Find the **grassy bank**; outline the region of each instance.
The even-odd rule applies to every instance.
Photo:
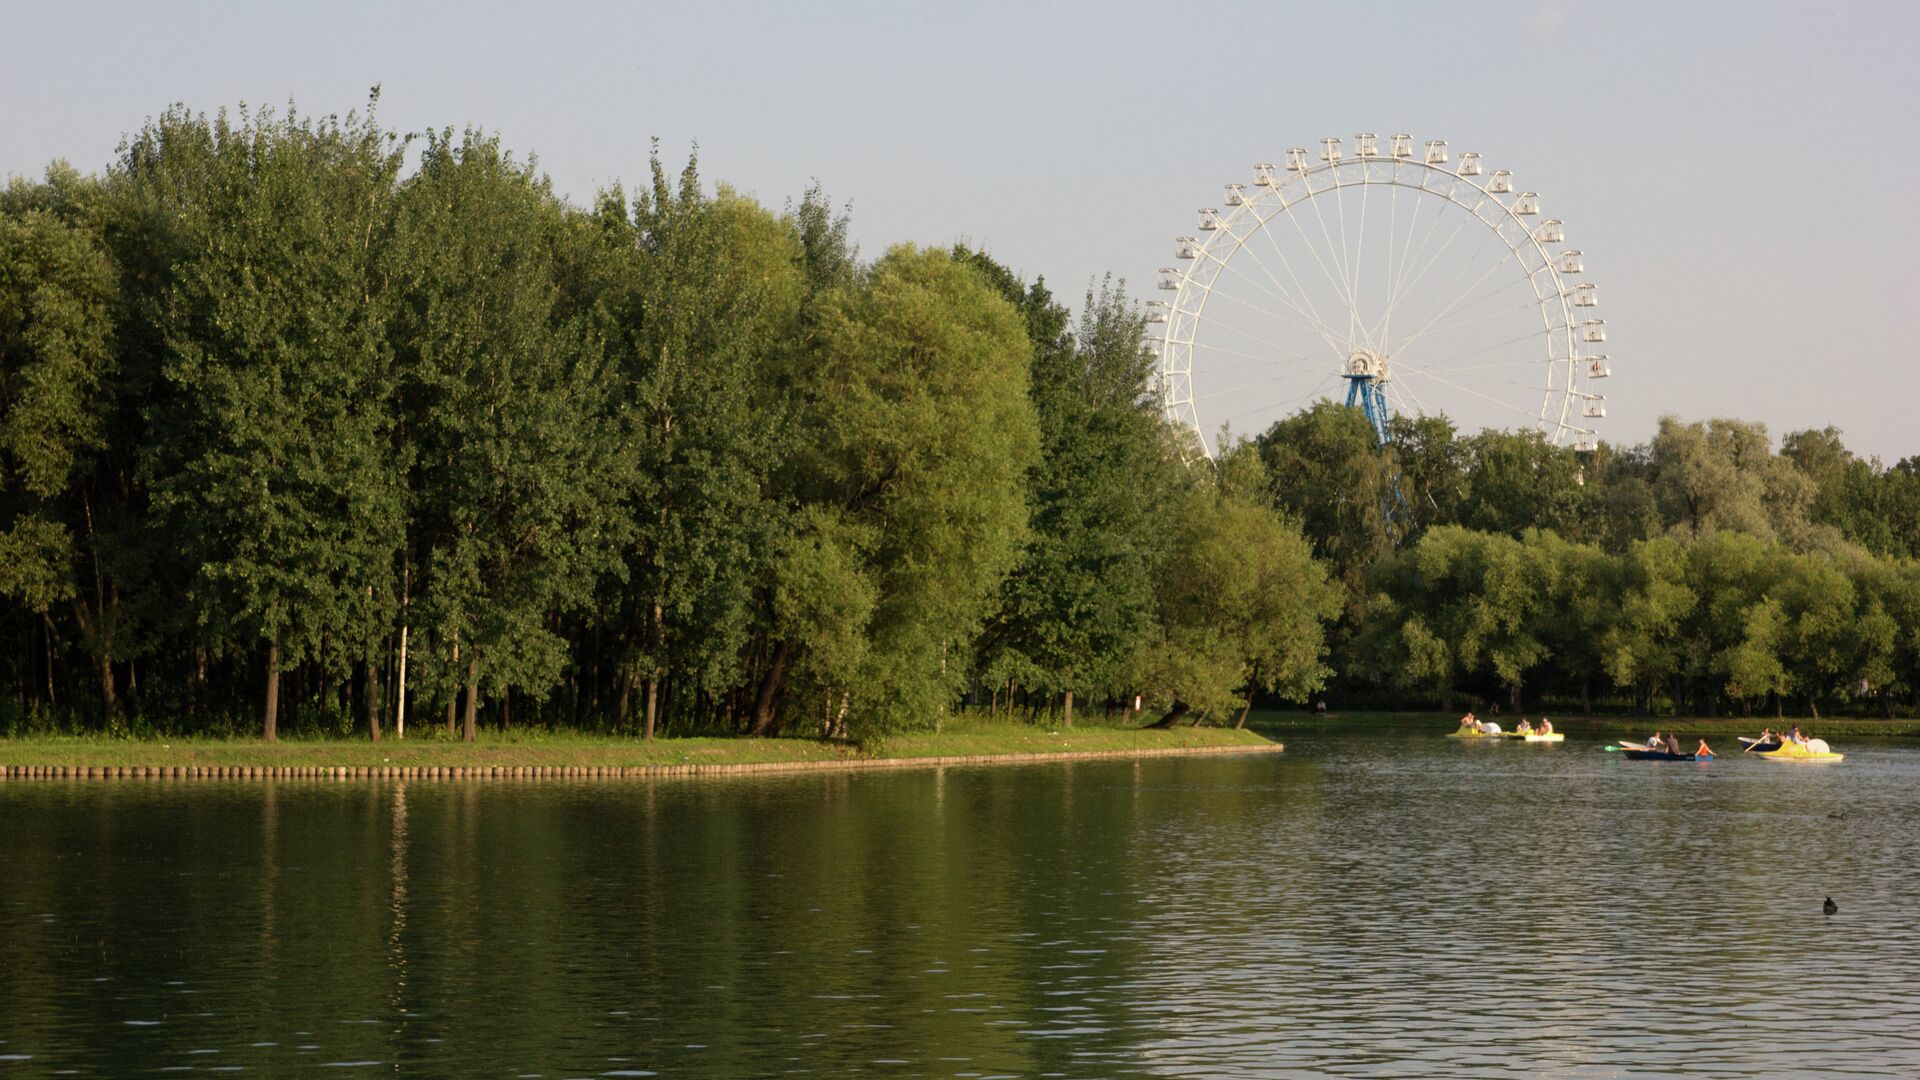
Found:
[[[1556,730],[1578,737],[1646,736],[1655,730],[1708,738],[1757,734],[1764,726],[1776,729],[1798,723],[1805,732],[1824,738],[1874,736],[1920,736],[1920,719],[1885,720],[1860,718],[1756,717],[1718,718],[1690,717],[1578,716],[1550,714]],[[1248,727],[1277,738],[1300,733],[1429,730],[1441,735],[1456,728],[1460,713],[1363,711],[1330,713],[1322,717],[1303,711],[1255,711],[1248,720]],[[1482,715],[1510,730],[1519,717]],[[1538,722],[1538,713],[1529,717]]]
[[[534,732],[484,732],[474,744],[451,740],[437,733],[375,743],[362,739],[283,739],[275,743],[233,739],[116,739],[101,737],[46,736],[0,739],[0,766],[219,767],[613,767],[756,764],[871,759],[1270,746],[1271,738],[1253,732],[1213,728],[1185,728],[1167,732],[1097,725],[1060,729],[966,717],[947,724],[941,732],[903,734],[864,747],[809,738],[664,738],[648,741],[636,737]]]

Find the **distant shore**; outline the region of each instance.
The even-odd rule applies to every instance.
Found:
[[[1278,752],[1283,745],[1256,732],[1221,728],[1182,728],[1170,731],[1096,725],[1063,728],[967,719],[938,732],[901,734],[872,747],[808,738],[658,738],[532,733],[487,733],[471,744],[438,733],[401,739],[286,738],[276,742],[221,738],[151,739],[55,736],[0,739],[0,775],[9,779],[61,777],[270,778],[282,777],[495,778],[696,776],[795,771],[997,764],[1205,754]]]
[[[1779,729],[1797,724],[1811,735],[1822,737],[1920,736],[1920,719],[1906,718],[1889,720],[1853,717],[1826,718],[1796,717],[1698,717],[1548,714],[1556,730],[1574,737],[1644,736],[1656,730],[1686,736],[1731,738],[1740,735],[1756,735],[1763,728]],[[1462,710],[1447,712],[1336,711],[1321,715],[1297,711],[1254,712],[1247,726],[1271,734],[1430,730],[1443,734],[1456,728]],[[1498,723],[1510,731],[1523,715],[1537,724],[1543,715],[1537,712],[1519,715],[1480,713],[1480,718]]]

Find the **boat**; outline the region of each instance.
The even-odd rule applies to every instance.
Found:
[[[1751,753],[1767,760],[1794,763],[1813,763],[1836,762],[1843,760],[1843,754],[1832,751],[1823,739],[1809,739],[1804,745],[1790,741],[1776,744],[1752,744]]]
[[[1498,740],[1512,733],[1484,733],[1477,730],[1457,730],[1448,733],[1446,737],[1467,740],[1476,740],[1481,739]]]
[[[1564,741],[1565,735],[1560,732],[1545,733],[1537,732],[1528,732],[1524,733],[1515,732],[1506,734],[1507,738],[1520,739],[1530,743],[1556,743]]]
[[[1714,755],[1691,753],[1676,754],[1666,750],[1654,750],[1644,746],[1636,747],[1622,744],[1620,751],[1625,757],[1634,760],[1658,760],[1699,761],[1704,762],[1713,760]]]

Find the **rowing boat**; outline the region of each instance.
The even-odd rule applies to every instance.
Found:
[[[1694,761],[1711,761],[1714,755],[1691,753],[1677,754],[1664,750],[1656,750],[1645,747],[1635,747],[1622,744],[1620,751],[1625,757],[1634,760],[1671,760]]]

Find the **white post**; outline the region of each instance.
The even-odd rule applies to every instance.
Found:
[[[408,633],[408,627],[403,624],[400,650],[396,697],[397,697],[396,732],[398,738],[404,739],[405,725],[405,704]]]

